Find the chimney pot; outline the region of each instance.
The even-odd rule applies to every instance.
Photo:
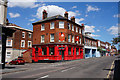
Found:
[[[43,19],[47,18],[47,11],[45,9],[43,12]]]
[[[71,17],[71,21],[75,22],[75,17],[73,17],[75,16]]]
[[[68,12],[66,11],[64,15],[64,17],[68,19]]]

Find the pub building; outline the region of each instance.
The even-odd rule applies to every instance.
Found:
[[[32,57],[32,62],[37,62],[46,61],[53,61],[70,60],[83,59],[83,46],[84,48],[83,41],[84,24],[80,25],[76,23],[75,22],[75,16],[71,17],[71,20],[68,19],[68,12],[65,12],[64,17],[60,15],[56,15],[51,17],[47,17],[47,13],[48,14],[46,10],[43,11],[42,20],[39,21],[31,24],[33,24],[33,43],[32,48],[33,46]]]

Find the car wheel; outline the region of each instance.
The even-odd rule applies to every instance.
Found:
[[[11,65],[12,65],[12,63],[8,63]]]
[[[16,65],[20,64],[18,63],[17,61]]]

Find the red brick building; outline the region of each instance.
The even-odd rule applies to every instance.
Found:
[[[14,30],[15,30],[15,31],[12,36],[13,37],[7,37],[6,44],[6,62],[8,62],[18,57],[18,56],[22,56],[22,53],[31,48],[32,48],[32,35],[33,31],[31,30],[25,29],[21,27],[14,24],[8,22],[6,27],[8,27]]]
[[[71,20],[68,19],[68,14],[69,13],[65,12],[64,17],[60,15],[53,16],[51,17],[47,17],[47,13],[44,9],[43,14],[43,19],[37,22],[33,23],[33,47],[32,58],[33,62],[36,62],[44,60],[51,60],[56,61],[63,60],[67,60],[82,59],[83,57],[83,39],[84,25],[80,26],[79,24],[75,23],[75,17],[71,17]]]

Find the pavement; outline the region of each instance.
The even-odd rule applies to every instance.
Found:
[[[55,78],[54,79],[56,80],[56,78],[63,80],[63,79],[70,78],[74,79],[77,78],[75,79],[84,78],[100,78],[104,79],[105,78],[109,78],[108,75],[111,75],[109,74],[113,72],[110,72],[111,66],[113,62],[116,58],[117,57],[111,56],[107,57],[93,58],[91,58],[78,60],[70,61],[61,62],[53,63],[28,63],[24,65],[6,65],[6,67],[3,71],[2,69],[2,75],[3,79],[7,79],[7,80],[12,78],[16,79],[20,79],[21,80],[21,78],[24,79],[29,79],[27,78],[34,80],[34,79],[38,80],[41,79],[45,79],[50,78],[47,80]]]

